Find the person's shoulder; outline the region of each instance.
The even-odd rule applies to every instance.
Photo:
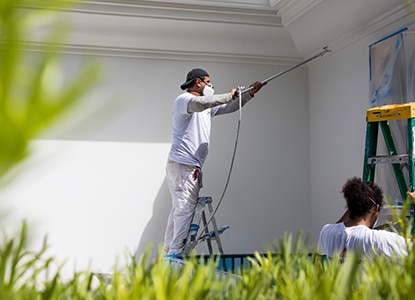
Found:
[[[338,223],[330,223],[323,226],[326,227],[337,227],[341,228],[345,227],[344,223],[342,222]]]
[[[377,239],[377,240],[381,239],[381,237],[385,236],[387,238],[388,234],[385,235],[381,232],[387,232],[383,230],[378,230],[372,229],[365,225],[355,225],[357,226],[346,227],[346,231],[356,236],[365,236],[368,238]],[[387,233],[391,233],[393,232],[389,232]]]
[[[325,224],[322,229],[322,231],[340,230],[343,230],[345,228],[344,223],[340,222],[342,223],[333,223]]]
[[[408,244],[404,237],[394,232],[383,230],[372,230],[372,239],[373,247],[378,251],[387,255],[387,256],[398,255],[398,257],[403,255],[407,255],[407,248]]]
[[[184,100],[182,99],[186,100],[191,98],[195,96],[194,95],[188,92],[185,91],[183,92],[176,97],[176,100]]]
[[[378,236],[381,236],[387,238],[396,237],[403,238],[402,236],[394,232],[389,231],[385,230],[381,230],[371,229],[372,233]]]
[[[187,92],[182,92],[184,93],[179,94],[176,98],[174,102],[174,105],[177,106],[187,106],[187,105],[192,97],[194,97],[191,93]]]
[[[380,243],[387,243],[385,244],[400,242],[404,242],[405,240],[406,239],[402,236],[394,232],[383,230],[371,230],[371,233],[374,238],[374,240],[376,240]]]

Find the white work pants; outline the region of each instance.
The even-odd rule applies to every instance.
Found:
[[[166,177],[172,201],[172,208],[169,215],[165,232],[164,247],[167,255],[172,254],[179,254],[183,252],[186,239],[194,213],[201,185],[199,179],[200,179],[199,172],[196,167],[177,163],[169,160],[166,167]]]

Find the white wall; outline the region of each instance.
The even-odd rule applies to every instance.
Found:
[[[95,89],[86,107],[105,105],[98,112],[76,123],[70,118],[65,130],[55,128],[34,143],[34,158],[41,160],[25,169],[8,188],[1,191],[1,197],[11,207],[16,218],[9,218],[9,225],[16,225],[21,217],[27,217],[36,232],[35,244],[39,243],[44,234],[48,235],[52,253],[60,260],[68,259],[67,270],[87,268],[90,263],[93,271],[110,272],[118,257],[122,266],[126,254],[141,253],[149,243],[154,244],[154,254],[162,241],[171,200],[164,180],[164,168],[170,141],[171,109],[174,98],[180,93],[179,85],[184,81],[187,71],[194,67],[203,67],[210,73],[216,92],[225,92],[236,85],[246,85],[256,80],[262,80],[283,70],[286,66],[175,61],[112,57],[102,57],[107,76],[106,81]],[[308,81],[307,68],[300,68],[270,83],[243,109],[238,148],[230,184],[216,217],[218,225],[228,225],[232,227],[221,236],[225,253],[250,253],[267,249],[285,231],[295,232],[310,229],[309,182]],[[204,168],[204,186],[201,195],[212,195],[216,207],[225,184],[235,141],[238,118],[236,114],[218,117],[213,121],[211,150]],[[83,62],[79,55],[67,56],[68,73],[72,73]],[[207,253],[204,246],[198,248],[199,253]]]
[[[21,219],[26,219],[29,225],[31,242],[34,249],[40,249],[40,244],[46,235],[50,248],[48,254],[55,256],[59,263],[67,260],[65,271],[84,270],[90,266],[97,272],[110,272],[119,257],[119,267],[124,267],[127,256],[135,253],[138,242],[153,213],[152,203],[147,199],[156,199],[163,189],[164,179],[164,165],[162,160],[154,160],[144,173],[142,167],[149,164],[149,157],[164,157],[169,145],[161,143],[128,143],[104,142],[48,140],[39,140],[32,143],[32,155],[23,165],[15,181],[1,191],[2,204],[7,206],[7,219],[2,222],[7,224],[8,231],[16,229]],[[147,184],[150,177],[152,182]]]
[[[393,20],[383,28],[374,28],[363,37],[350,45],[311,65],[309,69],[310,91],[310,134],[311,190],[311,214],[313,233],[313,240],[317,241],[319,231],[324,224],[336,221],[344,212],[345,202],[340,192],[347,179],[356,176],[362,177],[366,127],[366,111],[369,107],[369,45],[399,30],[413,22],[413,17]]]

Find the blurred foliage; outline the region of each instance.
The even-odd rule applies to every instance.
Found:
[[[415,17],[415,0],[401,0],[402,5],[404,6],[413,17]]]
[[[87,65],[71,78],[66,78],[63,71],[62,60],[59,49],[63,43],[68,31],[66,26],[59,17],[59,10],[69,7],[73,4],[69,1],[13,0],[1,0],[0,5],[0,179],[28,155],[28,142],[54,122],[58,121],[69,108],[81,100],[83,95],[96,83],[99,76],[99,66],[94,64]],[[33,36],[40,31],[46,36],[39,41],[37,36],[36,44],[41,45],[41,51],[35,53],[27,50],[33,42]]]
[[[376,257],[371,261],[359,259],[351,251],[341,264],[339,254],[330,259],[315,254],[297,239],[294,243],[292,235],[286,234],[279,241],[279,251],[274,253],[256,254],[248,259],[250,263],[232,272],[224,272],[218,268],[214,258],[204,261],[193,255],[182,261],[165,261],[161,250],[156,260],[150,260],[150,248],[136,261],[132,256],[129,264],[121,271],[115,269],[113,273],[103,274],[86,271],[76,273],[70,278],[62,279],[58,271],[51,271],[52,259],[45,256],[46,242],[39,251],[30,252],[26,250],[28,232],[27,227],[23,224],[21,235],[12,239],[5,239],[0,250],[0,299],[103,299],[114,300],[141,299],[174,300],[203,299],[253,300],[262,299],[349,299],[364,300],[387,299],[412,299],[415,292],[415,248],[411,248],[408,256],[400,260],[388,259],[382,256]]]
[[[240,266],[236,262],[234,270],[224,272],[219,266],[218,260],[212,257],[206,261],[193,254],[182,261],[176,260],[165,260],[161,248],[155,261],[150,259],[151,248],[148,248],[137,261],[133,255],[124,269],[114,268],[113,273],[94,273],[87,270],[75,273],[70,278],[62,279],[59,270],[52,270],[54,259],[46,256],[47,242],[43,244],[38,251],[27,251],[28,228],[24,222],[20,235],[13,238],[5,237],[0,247],[0,299],[53,299],[112,300],[143,299],[167,300],[210,299],[245,300],[270,299],[326,299],[341,300],[412,299],[415,292],[415,248],[411,246],[414,241],[411,233],[413,218],[407,218],[407,210],[411,204],[408,200],[399,221],[402,228],[408,228],[402,233],[407,240],[410,250],[408,256],[400,259],[388,259],[381,255],[371,260],[358,258],[351,250],[343,261],[337,253],[331,260],[316,254],[304,244],[300,233],[294,241],[292,234],[286,234],[280,238],[273,251],[264,254],[256,253]]]

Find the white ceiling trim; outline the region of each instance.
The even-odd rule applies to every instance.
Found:
[[[168,50],[164,51],[159,49],[149,49],[127,48],[97,46],[75,45],[64,45],[59,51],[59,53],[101,57],[105,56],[108,57],[133,58],[162,60],[185,61],[227,63],[260,64],[269,65],[289,66],[297,64],[303,60],[299,58],[276,56],[252,55],[233,54],[205,52],[198,52],[174,51]],[[26,51],[41,52],[45,50],[45,44],[33,42],[29,42],[25,44]]]
[[[224,23],[239,24],[255,26],[261,26],[282,27],[281,18],[275,10],[268,9],[231,7],[220,7],[206,4],[202,5],[174,3],[141,1],[129,1],[125,0],[114,3],[112,0],[103,0],[99,1],[80,1],[78,6],[71,11],[98,14],[105,14],[118,15],[128,17],[142,17],[191,21],[199,21],[215,23]]]
[[[73,25],[70,35],[62,51],[66,53],[100,56],[135,57],[135,58],[206,61],[283,65],[290,65],[301,60],[286,30],[279,25],[280,18],[270,11],[238,9],[237,12],[228,10],[222,11],[219,16],[227,15],[226,20],[206,16],[206,11],[200,6],[191,8],[191,12],[182,12],[176,4],[169,7],[131,5],[122,3],[112,4],[104,0],[99,3],[90,1],[82,6],[62,11],[60,19],[66,19]],[[42,28],[33,31],[31,36],[27,43],[29,49],[39,50],[44,39],[48,34],[49,28]],[[262,15],[261,20],[252,21],[230,20],[231,15],[235,16],[256,17]],[[201,13],[205,14],[203,18],[195,17]],[[215,14],[211,6],[209,13]],[[269,22],[264,16],[270,16]]]
[[[163,6],[173,4],[171,5],[181,4],[188,7],[191,6],[198,6],[202,5],[213,6],[219,10],[222,8],[229,8],[236,9],[240,8],[249,9],[271,9],[269,2],[271,0],[101,0],[86,0],[84,1],[107,2],[114,2],[126,4],[135,4],[139,3],[149,5],[154,4]],[[76,0],[81,1],[83,0]]]
[[[312,9],[324,0],[270,0],[270,4],[272,8],[276,9],[281,17],[283,26],[287,26],[288,25],[307,13],[308,11]]]
[[[186,5],[167,2],[122,0],[116,3],[111,0],[81,2],[82,6],[62,13],[73,20],[78,27],[63,51],[67,53],[106,56],[129,57],[155,59],[184,60],[284,65],[292,65],[321,51],[319,47],[328,46],[330,50],[336,51],[401,19],[404,27],[410,23],[402,19],[408,16],[408,11],[399,6],[374,20],[334,40],[322,41],[330,43],[323,45],[316,42],[303,49],[294,43],[277,13],[281,13],[287,22],[293,22],[319,4],[330,3],[323,0],[268,0],[275,7],[268,9],[220,8],[208,5]],[[34,38],[27,44],[34,50],[41,48],[41,38]],[[212,41],[218,44],[211,46]],[[43,36],[41,31],[38,36]]]

